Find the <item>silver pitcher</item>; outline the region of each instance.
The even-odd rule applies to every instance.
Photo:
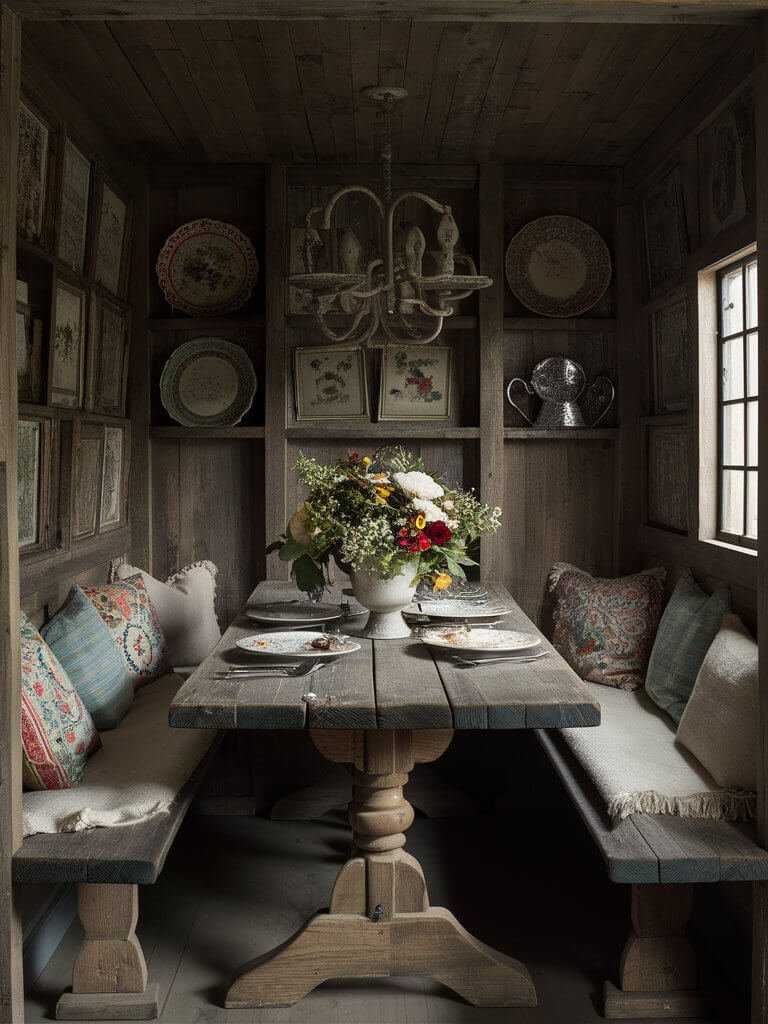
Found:
[[[547,358],[537,364],[533,371],[530,384],[519,378],[510,379],[506,392],[509,403],[530,425],[545,429],[586,427],[586,423],[578,402],[584,395],[590,427],[597,426],[610,410],[615,397],[615,387],[607,376],[599,376],[588,389],[586,375],[581,365],[567,357],[557,356]],[[536,395],[542,403],[536,419],[532,420],[514,400],[513,394],[516,385],[522,385],[528,395]]]

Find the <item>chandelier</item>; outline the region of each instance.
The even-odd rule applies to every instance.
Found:
[[[407,90],[384,85],[363,89],[363,94],[383,111],[385,134],[382,152],[383,198],[359,183],[342,187],[333,194],[326,204],[307,211],[302,246],[303,273],[289,274],[289,284],[310,294],[312,307],[320,330],[332,343],[376,347],[398,344],[418,345],[430,343],[439,336],[445,318],[454,314],[454,304],[493,283],[491,278],[479,275],[471,255],[455,252],[460,233],[449,206],[420,191],[392,192],[392,160],[391,127],[393,107],[407,96]],[[337,246],[338,231],[334,219],[339,200],[356,193],[369,199],[377,213],[372,252],[366,253],[351,226],[344,229]],[[395,213],[406,200],[417,200],[441,215],[436,231],[437,248],[428,251],[426,237],[418,225],[411,226],[404,237],[395,238]]]

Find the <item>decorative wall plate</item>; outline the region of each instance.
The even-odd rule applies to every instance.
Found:
[[[592,227],[573,217],[553,215],[530,221],[513,238],[508,246],[505,261],[506,276],[511,290],[519,301],[536,314],[553,317],[573,317],[585,312],[594,306],[604,294],[611,280],[611,260],[609,251],[603,239]]]
[[[246,304],[258,277],[259,263],[252,243],[236,226],[216,220],[203,218],[183,224],[168,237],[157,259],[156,274],[165,298],[172,307],[197,316],[220,315],[240,308]]]
[[[194,339],[183,344],[172,353],[162,372],[160,386],[162,404],[172,418],[184,426],[235,426],[250,409],[256,389],[256,376],[250,360],[241,347],[221,338],[202,337]]]

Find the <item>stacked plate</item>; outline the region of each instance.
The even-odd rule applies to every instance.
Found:
[[[425,628],[421,634],[421,640],[431,647],[446,649],[460,655],[468,655],[475,659],[500,657],[506,660],[513,660],[518,657],[522,660],[529,660],[539,655],[536,649],[541,646],[541,638],[534,635],[512,630],[482,628],[473,628],[467,625],[454,624]]]
[[[245,611],[248,618],[260,623],[277,627],[320,626],[326,623],[349,619],[367,613],[365,609],[358,606],[344,606],[336,604],[324,604],[307,601],[277,601],[248,607]]]

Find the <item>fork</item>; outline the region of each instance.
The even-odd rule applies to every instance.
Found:
[[[549,651],[545,651],[532,655],[517,657],[504,657],[477,659],[467,659],[460,656],[456,656],[452,659],[463,666],[476,667],[486,664],[502,662],[517,663],[524,663],[538,660],[548,655]]]
[[[242,677],[263,674],[273,676],[296,677],[305,676],[325,667],[329,663],[321,661],[317,661],[296,666],[284,665],[249,667],[236,667],[228,670],[215,673],[216,678]]]

